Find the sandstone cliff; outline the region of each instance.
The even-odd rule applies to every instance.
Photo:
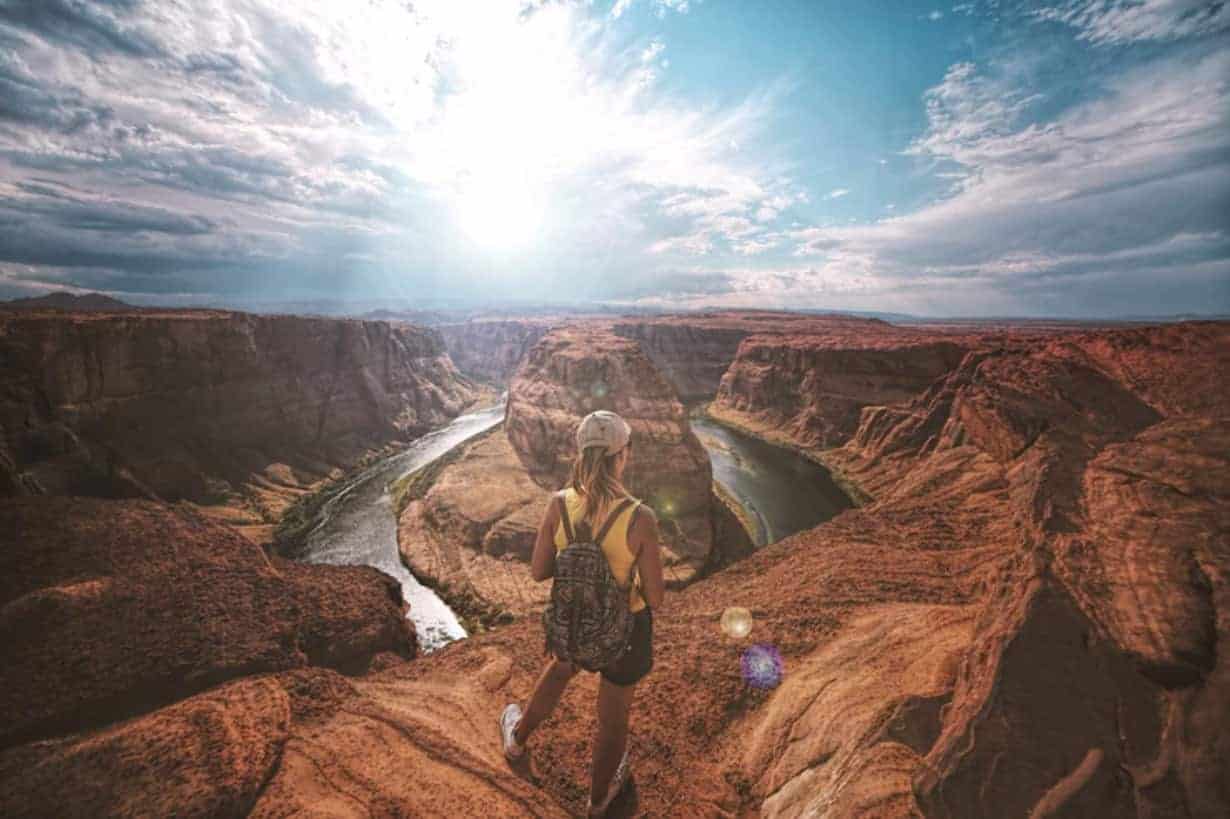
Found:
[[[905,403],[866,407],[852,440],[825,455],[875,494],[873,502],[774,545],[669,596],[655,623],[655,668],[637,689],[630,739],[634,784],[617,802],[615,816],[983,816],[1221,817],[1230,812],[1225,760],[1230,758],[1230,415],[1230,324],[1201,323],[1072,335],[979,349]],[[581,675],[532,742],[528,764],[512,769],[501,759],[494,719],[505,702],[526,697],[542,664],[541,625],[530,617],[405,663],[406,644],[383,626],[353,634],[363,624],[399,621],[388,586],[369,571],[327,569],[295,592],[286,563],[269,562],[227,530],[144,503],[39,499],[1,503],[0,534],[17,531],[0,606],[6,663],[20,669],[4,681],[9,738],[0,754],[0,813],[22,816],[58,809],[83,815],[173,811],[182,815],[341,813],[561,816],[584,809],[597,680]],[[784,661],[777,687],[754,689],[741,674],[741,657],[751,643],[773,645]],[[528,437],[552,435],[557,388],[541,383]],[[717,621],[732,604],[751,609],[756,623],[744,642],[723,637]],[[493,434],[473,444],[480,455],[508,463],[515,436]],[[170,600],[187,585],[203,618],[174,617]],[[582,351],[563,349],[563,372],[589,373]],[[92,682],[81,695],[67,681],[75,673],[116,685]],[[481,499],[475,517],[504,514],[495,500]],[[43,677],[50,681],[41,697],[20,689]]]
[[[232,530],[187,512],[149,501],[51,497],[0,500],[0,644],[4,647],[0,678],[0,813],[6,815],[242,815],[277,762],[293,721],[328,706],[327,697],[349,686],[335,671],[357,673],[388,660],[414,656],[417,646],[396,581],[371,568],[311,566],[273,558]]]
[[[740,344],[736,357],[723,376],[710,412],[719,418],[804,448],[825,448],[842,444],[856,431],[862,407],[906,401],[957,366],[966,351],[981,342],[973,337],[911,331],[882,324],[875,326],[840,328],[803,334],[768,334],[749,337]]]
[[[1230,806],[1224,776],[1230,683],[1226,669],[1230,512],[1230,422],[1219,402],[1230,384],[1230,327],[1221,323],[1082,334],[969,354],[949,375],[909,403],[866,409],[856,438],[829,456],[877,493],[874,502],[777,544],[672,596],[656,627],[656,670],[639,686],[631,740],[637,786],[620,803],[618,815],[919,816],[1222,816]],[[459,683],[476,674],[485,681],[484,707],[527,694],[537,670],[537,623],[520,622],[415,662],[415,685]],[[558,715],[533,741],[533,769],[539,785],[566,807],[579,810],[588,765],[593,683],[585,678],[567,692]],[[773,644],[785,660],[781,685],[767,692],[749,687],[740,675],[740,655],[750,642]],[[730,604],[751,608],[756,622],[748,643],[723,638],[716,622]]]
[[[210,503],[241,500],[250,506],[249,521],[272,521],[296,490],[357,459],[369,449],[422,434],[453,416],[474,400],[474,388],[455,371],[438,334],[408,325],[206,311],[144,312],[134,313],[0,314],[0,490],[8,494],[60,494],[149,497]]]
[[[460,323],[443,324],[436,326],[452,359],[461,371],[495,384],[506,385],[526,354],[551,327],[561,322],[548,319],[528,319],[474,319]]]
[[[754,311],[729,311],[713,313],[690,313],[643,318],[627,318],[612,322],[612,330],[618,335],[638,341],[645,353],[672,383],[684,402],[708,401],[714,398],[726,369],[734,362],[742,340],[756,334],[795,334],[842,331],[875,334],[891,328],[883,321],[838,315],[810,315],[782,312]]]

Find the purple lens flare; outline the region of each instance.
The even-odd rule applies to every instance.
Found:
[[[743,654],[741,660],[742,673],[745,680],[752,688],[763,689],[769,689],[777,687],[781,681],[783,673],[783,662],[779,651],[771,645],[765,644],[757,644],[748,648]]]

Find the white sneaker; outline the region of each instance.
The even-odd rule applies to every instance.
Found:
[[[590,817],[602,817],[627,783],[630,772],[629,756],[626,748],[619,765],[611,780],[605,799],[597,806],[593,805],[592,800],[588,805],[588,812]]]
[[[522,711],[519,705],[515,703],[511,703],[506,706],[499,719],[504,753],[507,759],[515,761],[521,758],[525,751],[524,747],[518,744],[515,738],[515,730],[522,716]]]

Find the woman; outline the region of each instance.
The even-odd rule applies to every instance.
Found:
[[[627,781],[629,770],[626,748],[629,712],[635,686],[652,668],[652,610],[661,606],[664,589],[657,520],[652,511],[637,500],[617,515],[601,545],[617,584],[629,589],[629,609],[633,614],[634,626],[628,648],[615,664],[601,671],[589,813],[601,817]],[[599,531],[608,517],[629,496],[621,482],[631,454],[631,429],[619,415],[601,410],[584,417],[577,430],[577,451],[569,483],[548,505],[539,529],[531,561],[531,574],[537,582],[554,576],[556,554],[568,544],[557,498],[562,497],[571,523],[586,522],[591,532]],[[515,703],[507,705],[500,719],[505,754],[511,761],[519,759],[532,732],[550,715],[578,667],[553,655],[541,674],[525,708]]]

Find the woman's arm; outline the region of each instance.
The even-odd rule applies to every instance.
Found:
[[[538,531],[531,559],[531,574],[534,580],[541,582],[554,576],[556,549],[554,541],[554,533],[560,521],[558,506],[558,496],[553,495],[546,509]]]
[[[646,602],[651,609],[661,608],[665,591],[657,517],[648,506],[643,505],[638,507],[629,537],[631,547],[637,554],[637,566],[640,578],[641,592]]]

